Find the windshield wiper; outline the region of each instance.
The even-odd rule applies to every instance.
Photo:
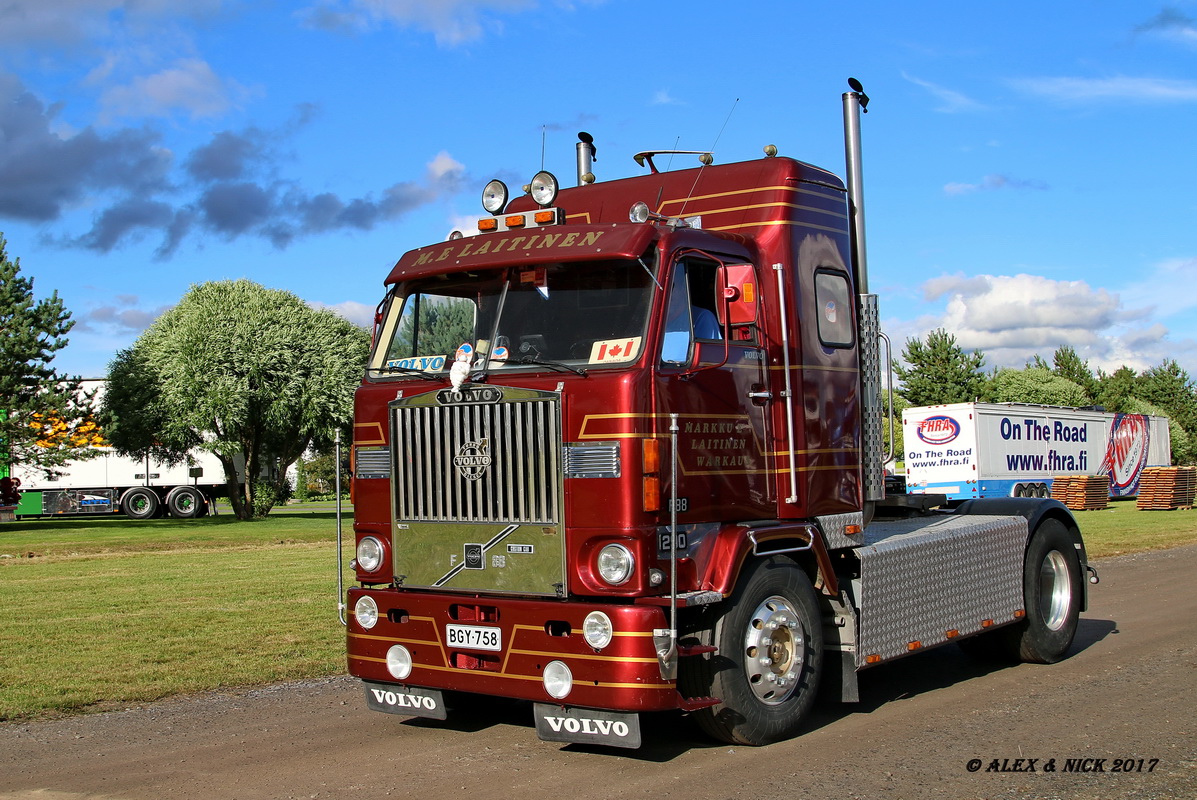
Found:
[[[534,355],[526,355],[515,360],[515,363],[529,365],[536,365],[548,367],[556,371],[566,372],[570,372],[584,377],[588,375],[587,371],[561,362],[546,360]]]
[[[414,376],[433,381],[442,381],[446,378],[438,374],[434,374],[417,368],[397,366],[384,366],[372,369],[375,372],[385,374],[401,374]]]

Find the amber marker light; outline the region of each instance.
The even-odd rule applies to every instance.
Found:
[[[496,231],[498,228],[498,220],[494,218],[483,218],[478,221],[478,231],[485,232]]]
[[[994,624],[994,619],[985,619],[981,621],[982,628],[991,628]]]
[[[875,664],[880,663],[882,659],[879,654],[872,654],[865,657],[866,664]]]
[[[553,224],[557,219],[557,215],[555,211],[549,210],[543,210],[535,213],[534,216],[534,222],[539,225]]]
[[[1019,609],[1014,612],[1014,617],[1017,619],[1023,619],[1026,615],[1026,611],[1023,609]]]
[[[922,648],[922,642],[917,640],[908,643],[907,648],[910,652],[916,651]]]
[[[946,631],[946,637],[949,639],[953,639],[959,637],[959,631],[956,629],[951,629]]]
[[[505,216],[504,222],[507,228],[512,229],[521,228],[525,226],[527,221],[523,214]]]
[[[643,440],[643,473],[655,473],[659,472],[660,466],[660,440],[652,438]]]
[[[660,481],[658,477],[654,476],[647,476],[643,478],[643,507],[645,511],[650,512],[659,511],[661,507],[660,500]]]

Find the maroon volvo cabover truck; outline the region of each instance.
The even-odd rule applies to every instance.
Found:
[[[1059,502],[1021,498],[969,502],[947,514],[929,496],[885,498],[881,352],[876,296],[867,292],[858,119],[867,99],[857,82],[843,97],[848,180],[766,148],[765,159],[716,166],[704,153],[697,168],[660,172],[660,151],[636,154],[645,175],[596,183],[589,134],[579,135],[577,187],[561,189],[552,174],[540,172],[514,200],[499,180],[486,186],[478,228],[405,253],[386,278],[367,375],[357,393],[353,447],[357,581],[346,598],[348,669],[363,680],[368,707],[385,712],[439,718],[469,711],[478,694],[532,700],[538,734],[544,739],[639,747],[641,713],[682,709],[713,737],[757,745],[797,733],[822,680],[834,681],[843,700],[856,699],[858,674],[869,667],[947,642],[971,639],[974,647],[1045,663],[1062,658],[1071,644],[1092,572],[1075,520]]]

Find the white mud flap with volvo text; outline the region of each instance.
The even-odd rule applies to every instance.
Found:
[[[534,714],[537,733],[542,740],[578,743],[589,743],[634,749],[641,747],[641,737],[638,714],[582,708],[565,707],[537,702],[534,706]]]

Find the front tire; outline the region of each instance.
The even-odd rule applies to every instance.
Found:
[[[812,707],[821,677],[823,653],[822,625],[815,593],[807,574],[790,559],[776,556],[760,562],[743,578],[712,624],[697,633],[700,642],[716,644],[718,652],[710,657],[689,657],[682,662],[683,691],[692,696],[707,695],[720,698],[721,704],[695,712],[694,717],[702,729],[715,738],[734,744],[762,745],[793,736]]]
[[[150,519],[156,516],[159,510],[159,498],[152,490],[141,487],[129,489],[121,498],[121,508],[125,515],[132,519],[141,520]]]

